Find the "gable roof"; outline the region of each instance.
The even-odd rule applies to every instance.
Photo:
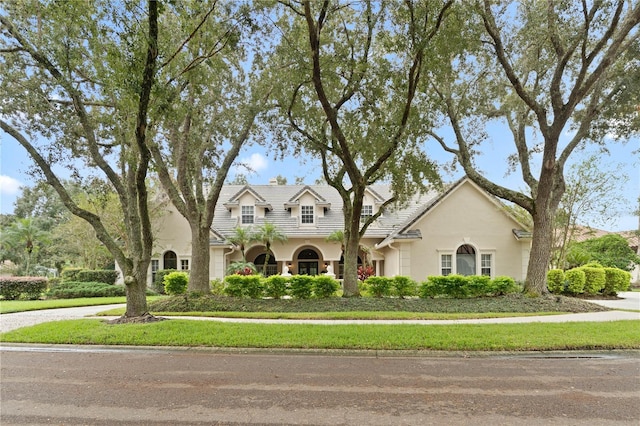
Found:
[[[316,201],[316,205],[327,208],[330,208],[331,204],[322,196],[315,190],[308,185],[305,185],[304,187],[288,200],[285,204],[285,209],[290,207],[299,205],[299,201],[302,196],[307,193],[313,196]]]
[[[465,183],[470,184],[490,201],[500,207],[500,210],[523,229],[513,229],[512,231],[517,239],[531,238],[531,233],[518,220],[505,209],[503,204],[496,198],[485,191],[467,177],[464,177],[451,184],[438,196],[431,199],[420,208],[415,210],[411,216],[399,227],[387,236],[383,241],[376,245],[377,249],[392,243],[396,240],[403,239],[412,239],[421,238],[420,231],[410,229],[414,224],[420,220],[441,203],[451,194]]]
[[[256,191],[249,185],[244,185],[241,189],[226,202],[222,204],[228,209],[239,205],[239,201],[242,196],[247,193],[253,196],[256,201],[254,205],[264,207],[270,210],[272,209],[272,206]]]

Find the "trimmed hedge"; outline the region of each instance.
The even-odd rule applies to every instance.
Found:
[[[176,271],[168,274],[164,276],[163,280],[165,293],[169,295],[175,295],[187,293],[186,292],[189,280],[189,275],[185,272],[180,272]]]
[[[273,275],[264,279],[264,293],[266,297],[270,297],[275,299],[279,299],[286,295],[287,295],[287,287],[288,279],[281,275]]]
[[[631,274],[627,271],[615,268],[605,268],[589,264],[591,265],[571,269],[566,272],[558,269],[550,270],[547,274],[547,286],[550,292],[557,294],[577,295],[584,293],[590,295],[600,295],[615,296],[618,292],[627,290],[630,286]]]
[[[295,275],[290,278],[290,295],[295,298],[302,299],[310,299],[313,293],[312,286],[314,277],[307,275]]]
[[[70,267],[62,270],[60,276],[61,277],[63,281],[78,281],[77,276],[80,272],[84,270],[83,268],[78,268]]]
[[[167,294],[165,293],[164,282],[164,277],[169,274],[174,272],[178,272],[177,270],[173,269],[163,269],[165,270],[160,270],[156,271],[155,275],[155,279],[153,283],[153,286],[155,290],[158,294]]]
[[[572,269],[565,272],[566,286],[565,290],[568,294],[575,295],[583,293],[585,284],[586,278],[584,271],[580,269]]]
[[[377,298],[386,297],[390,296],[392,290],[393,278],[382,276],[370,276],[363,283],[364,287],[368,293]]]
[[[48,281],[46,277],[0,277],[0,295],[6,300],[15,300],[21,297],[21,296],[30,300],[37,300],[43,292],[47,289]]]
[[[125,287],[120,285],[114,285],[98,282],[88,282],[66,281],[58,284],[49,289],[48,295],[50,298],[59,299],[65,299],[91,297],[104,297],[125,296],[126,292]]]
[[[328,298],[333,296],[340,287],[340,285],[338,281],[331,277],[326,275],[320,275],[313,277],[312,288],[313,296],[317,298]]]
[[[626,291],[630,289],[631,274],[630,272],[616,268],[604,268],[605,276],[605,285],[603,289],[603,294],[608,295],[615,295],[621,291]]]
[[[298,299],[308,299],[312,297],[319,298],[327,298],[333,296],[340,287],[340,283],[333,278],[325,275],[312,276],[304,275],[296,275],[289,277],[284,277],[280,275],[274,275],[266,278],[260,275],[245,275],[233,274],[225,277],[224,282],[224,293],[229,296],[234,297],[258,299],[264,297],[268,297],[278,299],[288,295]]]
[[[604,289],[606,280],[604,268],[600,267],[585,267],[587,266],[579,268],[585,273],[585,282],[584,291],[586,294],[593,295],[600,293]]]
[[[114,285],[118,277],[119,273],[114,270],[80,270],[76,275],[76,279],[73,281],[86,282],[100,282],[112,285]]]
[[[519,291],[519,288],[514,279],[507,276],[499,276],[492,280],[487,276],[479,276],[477,275],[465,276],[453,274],[446,276],[429,276],[427,280],[420,285],[418,293],[421,298],[447,297],[452,298],[461,298],[491,296],[502,295]]]

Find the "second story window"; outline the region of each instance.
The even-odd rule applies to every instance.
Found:
[[[244,224],[253,224],[254,222],[254,206],[249,206],[251,205],[246,206],[245,205],[241,206],[241,223]]]
[[[313,224],[314,222],[314,206],[308,206],[303,205],[302,207],[301,205],[301,223],[304,224]]]
[[[365,220],[372,216],[373,214],[373,206],[371,205],[363,205],[362,207],[361,216],[361,220]]]

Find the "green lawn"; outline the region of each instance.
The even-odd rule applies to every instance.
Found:
[[[0,301],[0,314],[37,310],[73,307],[102,305],[122,303],[126,303],[126,297],[103,297],[87,298],[65,299],[55,299],[28,301],[16,300],[18,301]],[[146,300],[151,301],[158,300],[161,296],[149,296]]]
[[[177,319],[144,324],[111,325],[99,320],[73,320],[42,324],[12,331],[0,335],[0,341],[7,343],[11,342],[59,344],[115,345],[168,346],[243,348],[270,348],[366,350],[432,350],[455,351],[521,351],[554,350],[640,349],[640,321],[628,321],[585,323],[561,323],[432,325],[319,325],[297,324],[245,324]]]

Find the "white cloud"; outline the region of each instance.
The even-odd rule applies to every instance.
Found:
[[[268,168],[268,159],[259,153],[254,153],[247,157],[240,159],[239,164],[236,165],[235,170],[235,174],[242,173],[248,173],[252,174],[254,173],[258,174],[264,171]]]
[[[22,185],[22,183],[14,178],[4,175],[0,175],[0,194],[7,195],[16,195],[20,192],[20,188]]]

